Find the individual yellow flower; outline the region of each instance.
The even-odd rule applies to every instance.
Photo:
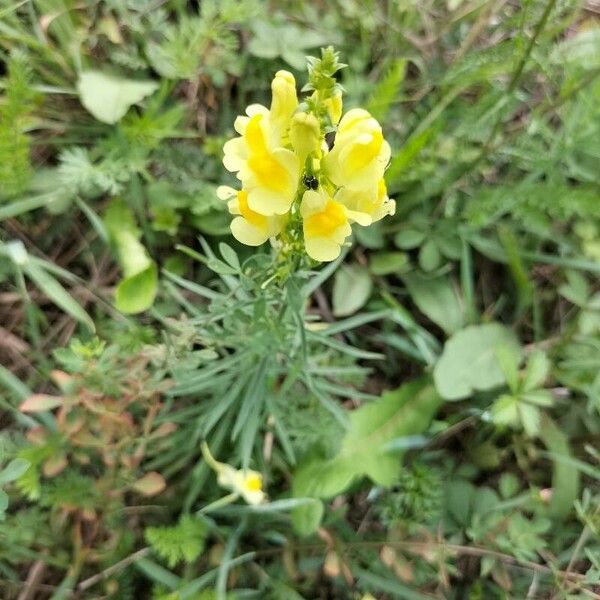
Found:
[[[387,194],[387,189],[383,177],[374,189],[362,191],[363,190],[356,191],[343,187],[335,194],[335,199],[352,211],[364,214],[369,220],[369,224],[373,223],[380,220],[386,216],[395,214],[396,205],[395,201],[389,198]]]
[[[349,221],[355,221],[364,225],[369,224],[370,220],[360,213],[349,210],[342,204],[330,197],[328,193],[321,188],[319,191],[308,190],[303,194],[300,210],[303,221],[303,228],[305,248],[308,255],[316,261],[333,261],[340,255],[341,247],[352,231]]]
[[[242,136],[229,141],[224,146],[224,165],[230,171],[237,172],[237,176],[248,193],[248,202],[251,209],[266,216],[288,213],[296,192],[300,170],[300,160],[292,151],[282,147],[274,147],[270,139],[274,134],[269,122],[269,113],[266,108],[258,105],[253,105],[247,108],[248,117],[236,119],[235,128]]]
[[[373,189],[383,177],[384,172],[391,155],[391,149],[388,142],[384,140],[381,126],[365,109],[352,109],[344,115],[339,124],[333,148],[329,154],[324,159],[328,177],[338,186],[343,186],[351,190],[366,190]]]
[[[233,127],[241,136],[225,142],[223,164],[230,171],[236,173],[248,195],[248,204],[252,210],[266,216],[288,213],[297,189],[300,172],[300,160],[296,154],[283,146],[288,137],[290,121],[298,103],[296,94],[295,81],[292,75],[286,71],[279,71],[274,78],[272,85],[273,96],[270,110],[259,104],[250,105],[246,111],[247,116],[237,116]]]
[[[262,476],[259,472],[248,469],[246,470],[238,470],[227,464],[221,463],[221,467],[217,474],[217,480],[218,484],[227,489],[231,490],[235,493],[240,495],[248,504],[255,505],[263,503],[266,498],[266,495],[262,488],[263,483]]]
[[[254,211],[248,206],[248,193],[244,190],[236,190],[228,186],[219,186],[216,193],[221,200],[228,200],[228,211],[235,216],[230,225],[231,232],[238,241],[248,246],[258,246],[280,233],[284,221],[284,217],[274,216],[268,217]]]
[[[217,474],[217,480],[218,484],[225,488],[242,497],[248,504],[255,505],[263,503],[267,498],[266,494],[263,490],[263,481],[262,476],[259,472],[248,469],[244,470],[238,470],[230,465],[216,461],[212,455],[206,443],[204,441],[201,448],[202,453],[206,461],[209,465]]]

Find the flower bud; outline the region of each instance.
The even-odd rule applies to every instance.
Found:
[[[289,134],[291,143],[294,150],[302,162],[308,154],[319,149],[321,135],[319,123],[317,119],[313,114],[300,112],[294,115],[291,125]]]
[[[270,110],[271,120],[280,125],[284,125],[290,119],[298,104],[295,78],[289,71],[281,70],[276,73],[271,85],[272,93],[272,101]]]
[[[333,95],[324,102],[327,110],[328,115],[333,125],[337,125],[340,119],[342,114],[343,106],[342,94],[340,90],[336,90]]]

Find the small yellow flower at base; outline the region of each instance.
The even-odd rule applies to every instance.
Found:
[[[387,189],[383,177],[374,189],[367,191],[356,191],[343,187],[335,194],[335,199],[352,211],[360,213],[369,218],[369,224],[376,222],[388,215],[395,215],[396,202],[387,196]]]
[[[388,142],[384,140],[381,127],[377,121],[364,109],[351,109],[340,121],[333,148],[324,160],[329,178],[337,185],[356,191],[373,189],[383,177],[384,172],[391,155],[391,149]]]
[[[284,222],[284,217],[272,216],[268,217],[254,211],[249,207],[247,191],[243,190],[238,191],[228,186],[219,186],[217,189],[217,196],[223,200],[228,200],[228,209],[231,214],[236,215],[230,224],[230,228],[235,238],[240,242],[246,245],[253,246],[258,246],[266,242],[269,238],[274,237],[280,233]]]
[[[341,247],[352,231],[349,221],[354,221],[364,224],[369,224],[362,214],[347,209],[344,205],[330,197],[323,189],[317,191],[309,190],[304,193],[300,208],[301,215],[303,219],[303,227],[305,248],[308,255],[315,260],[324,262],[334,260],[341,254]]]
[[[229,489],[238,494],[250,505],[257,505],[262,503],[266,499],[266,495],[262,488],[262,475],[256,471],[250,470],[237,470],[226,464],[223,463],[218,473],[217,482],[224,488]]]
[[[206,443],[203,442],[201,448],[202,453],[207,463],[217,474],[217,480],[218,484],[227,489],[240,496],[250,505],[257,505],[262,503],[268,498],[262,488],[263,484],[262,476],[259,472],[248,469],[246,470],[238,470],[230,465],[217,461],[212,455]]]

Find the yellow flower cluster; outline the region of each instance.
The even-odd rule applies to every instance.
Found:
[[[272,83],[272,100],[270,109],[258,104],[249,105],[244,116],[236,117],[234,127],[239,136],[224,144],[224,166],[242,182],[240,191],[223,185],[216,190],[220,199],[228,201],[228,209],[233,216],[231,230],[235,238],[246,245],[257,246],[271,239],[285,242],[287,229],[301,222],[305,251],[316,261],[332,261],[340,255],[342,245],[351,233],[351,224],[368,225],[395,212],[395,201],[389,200],[383,176],[390,158],[390,147],[383,137],[381,126],[365,109],[352,109],[342,117],[342,98],[339,89],[322,101],[321,112],[327,115],[328,125],[337,128],[334,144],[330,151],[325,140],[324,120],[306,103],[299,105],[294,75],[284,70],[277,72]]]

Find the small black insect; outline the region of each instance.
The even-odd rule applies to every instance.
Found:
[[[306,175],[304,178],[304,184],[308,190],[309,189],[315,190],[318,188],[319,184],[318,179],[315,177],[311,175]]]

